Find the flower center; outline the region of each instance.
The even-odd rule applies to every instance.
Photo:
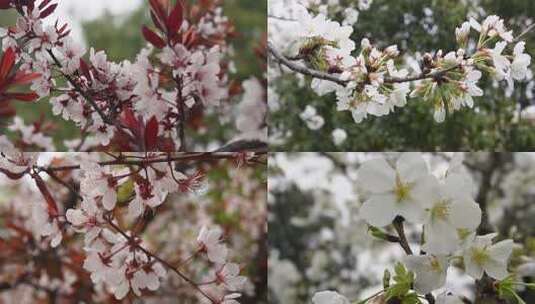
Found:
[[[473,248],[471,252],[471,255],[472,259],[476,264],[481,266],[482,265],[489,259],[489,255],[485,249],[483,248]]]
[[[396,185],[394,191],[395,196],[398,203],[403,201],[409,198],[410,196],[411,185],[407,183],[403,183],[400,179],[398,175],[396,178]]]
[[[436,257],[433,257],[432,256],[430,265],[432,270],[436,272],[440,272],[442,271],[442,267],[439,261]]]
[[[441,201],[436,204],[435,204],[431,210],[431,218],[434,220],[444,220],[448,218],[450,211],[450,203],[446,201]]]

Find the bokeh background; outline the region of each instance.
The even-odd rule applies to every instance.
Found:
[[[485,92],[484,96],[475,98],[475,109],[465,108],[448,117],[442,125],[433,120],[433,108],[428,101],[420,99],[408,99],[408,105],[385,117],[370,117],[360,124],[354,123],[350,112],[337,112],[333,93],[320,98],[310,89],[309,80],[287,74],[282,77],[272,78],[269,102],[272,110],[270,136],[274,151],[466,151],[482,150],[507,151],[532,150],[535,146],[535,83],[532,75],[522,83],[516,83],[515,90],[507,90],[502,82],[499,86],[486,76],[478,83]],[[367,37],[380,48],[397,43],[403,55],[415,56],[415,52],[434,52],[441,49],[445,52],[456,49],[455,28],[472,16],[479,20],[493,14],[498,15],[506,20],[506,26],[514,30],[516,36],[535,21],[535,0],[374,0],[369,10],[361,10],[352,35],[358,46],[362,38]],[[310,130],[304,121],[296,118],[309,105],[313,105],[326,122],[319,130]],[[359,0],[318,1],[298,0],[270,0],[274,2],[326,4],[337,3],[344,8],[357,6]],[[337,127],[347,132],[347,138],[340,146],[334,143],[332,133]],[[535,57],[535,30],[523,38],[527,41],[526,51]],[[274,24],[286,22],[270,17],[269,35],[277,35]],[[332,19],[340,21],[344,19],[343,13],[329,14]],[[270,69],[275,75],[278,65],[271,65]],[[271,10],[270,14],[276,15],[281,12]],[[535,64],[530,67],[535,72]]]
[[[124,60],[135,60],[136,55],[147,43],[141,34],[141,28],[142,24],[153,25],[149,15],[148,0],[117,0],[65,1],[59,0],[56,12],[46,20],[52,25],[58,18],[60,23],[67,22],[72,29],[73,37],[76,41],[83,43],[87,49],[86,57],[89,57],[89,48],[93,47],[97,50],[105,50],[109,60],[120,62]],[[230,42],[234,51],[231,59],[235,64],[236,72],[230,75],[235,80],[242,81],[252,76],[262,79],[265,68],[263,64],[263,59],[259,58],[256,51],[263,43],[267,29],[266,15],[267,7],[267,1],[244,0],[223,0],[224,13],[235,25],[237,34]],[[52,114],[50,104],[47,99],[42,99],[36,104],[15,103],[18,115],[22,117],[27,124],[31,123],[44,116],[45,121],[55,124],[53,135],[56,146],[63,150],[62,140],[76,138],[81,131],[71,122],[66,122],[59,117]],[[226,142],[236,134],[234,122],[225,117],[221,117],[216,113],[212,113],[199,125],[189,128],[187,136],[195,142],[206,146],[210,145],[218,146]],[[6,27],[13,24],[16,20],[17,15],[14,10],[5,11],[0,12],[0,27]],[[7,132],[4,127],[10,122],[0,118],[0,134]],[[230,105],[234,106],[240,102],[240,95],[229,101]]]
[[[361,204],[357,187],[357,169],[363,161],[371,158],[386,157],[395,160],[399,153],[312,153],[275,153],[269,160],[268,208],[269,216],[269,302],[274,304],[293,303],[309,303],[315,292],[328,289],[340,292],[356,303],[382,289],[383,272],[387,268],[392,271],[393,266],[404,254],[398,245],[374,239],[368,232],[368,226],[359,216],[358,210]],[[475,187],[474,194],[475,201],[488,210],[490,230],[498,232],[500,239],[513,238],[516,244],[510,264],[511,270],[516,269],[519,277],[529,283],[535,274],[535,204],[535,153],[465,153],[464,168],[473,178]],[[450,266],[446,287],[449,291],[470,297],[474,291],[474,281],[459,268]],[[428,153],[423,156],[428,162],[433,173],[439,177],[445,172],[454,153]],[[421,226],[406,225],[406,229],[411,247],[418,248]],[[535,303],[535,292],[525,290],[518,292],[526,303]],[[517,303],[509,300],[508,304]]]

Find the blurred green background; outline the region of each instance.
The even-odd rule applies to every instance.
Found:
[[[149,16],[148,1],[144,1],[144,4],[132,13],[118,16],[107,13],[97,19],[82,23],[84,35],[88,51],[91,46],[98,50],[105,50],[109,59],[119,63],[124,60],[134,60],[139,51],[146,43],[141,34],[141,28],[142,24],[153,26]],[[232,58],[237,69],[237,73],[231,75],[231,79],[243,80],[253,76],[262,77],[264,71],[260,60],[255,54],[254,49],[259,46],[267,30],[266,17],[267,1],[243,0],[224,0],[224,13],[236,27],[237,35],[230,42],[235,52]],[[54,123],[55,127],[52,135],[59,150],[64,150],[63,140],[77,138],[80,134],[80,130],[71,122],[66,122],[59,117],[53,116],[50,104],[46,98],[34,104],[15,103],[18,115],[22,117],[27,124],[36,121],[43,115],[45,120]],[[188,136],[193,139],[189,141],[204,145],[211,143],[224,143],[235,135],[234,126],[234,121],[220,121],[216,112],[206,116],[206,134],[200,134],[189,129]],[[0,27],[12,26],[16,20],[17,14],[13,9],[9,11],[0,11]],[[5,125],[10,122],[0,121],[0,134],[6,132]],[[240,101],[239,96],[229,102],[234,105]],[[48,18],[57,18],[61,21],[61,16],[53,15]]]
[[[523,107],[535,103],[535,99],[526,97],[526,83],[516,82],[512,97],[505,96],[503,87],[493,88],[491,80],[485,76],[478,84],[485,90],[485,96],[473,98],[477,110],[465,108],[447,117],[445,123],[439,124],[433,121],[433,108],[429,101],[418,99],[408,99],[408,105],[385,117],[370,117],[360,124],[354,123],[350,113],[336,111],[334,94],[318,97],[308,86],[300,87],[294,76],[288,75],[278,79],[275,85],[280,96],[281,110],[270,114],[271,133],[284,134],[281,143],[270,148],[275,151],[380,151],[389,150],[450,151],[483,150],[510,151],[531,150],[535,149],[535,121],[523,119],[519,124],[513,119],[519,102]],[[515,36],[525,30],[527,21],[535,22],[535,0],[484,0],[478,1],[442,0],[374,0],[370,10],[360,12],[359,19],[355,25],[352,38],[359,44],[362,38],[367,37],[381,48],[396,43],[404,53],[431,52],[442,49],[446,52],[456,49],[455,28],[466,21],[468,12],[477,12],[484,16],[496,14],[505,19],[507,27],[513,28]],[[325,125],[319,130],[310,130],[302,120],[294,118],[308,105],[314,106],[325,120]],[[335,146],[331,134],[335,128],[343,128],[347,133],[347,139],[341,146]],[[535,59],[535,30],[525,36],[527,52]],[[357,0],[341,0],[343,6],[356,6]],[[425,30],[435,24],[437,30],[435,35],[431,35]],[[433,12],[431,18],[425,15],[429,10]],[[479,1],[481,10],[474,6]],[[405,20],[414,20],[406,25]],[[533,62],[531,68],[535,71]]]

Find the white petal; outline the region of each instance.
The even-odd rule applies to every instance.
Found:
[[[364,203],[360,209],[360,216],[368,223],[373,226],[379,227],[383,227],[388,225],[392,222],[396,215],[395,206],[396,203],[393,195],[386,194],[388,195],[374,195]]]
[[[426,163],[421,154],[417,152],[407,152],[402,154],[396,163],[396,169],[404,183],[416,181],[418,178],[423,177],[428,175],[429,171]]]
[[[419,203],[422,207],[426,208],[430,208],[436,201],[440,200],[440,190],[441,188],[437,178],[433,175],[429,174],[429,175],[416,181],[412,189],[411,188],[410,196]]]
[[[494,259],[498,261],[506,262],[509,258],[512,252],[513,246],[513,240],[509,239],[508,240],[504,240],[497,243],[489,247],[488,251],[492,259]]]
[[[509,274],[507,270],[507,266],[506,263],[504,263],[490,259],[489,261],[484,264],[484,269],[489,276],[498,280],[502,280],[506,278]]]
[[[399,215],[403,216],[406,220],[412,223],[423,223],[425,219],[426,214],[424,209],[417,200],[411,200],[405,200],[394,205],[395,212]]]
[[[87,218],[83,213],[81,210],[75,209],[68,209],[66,213],[66,218],[69,222],[75,226],[80,226],[84,224],[87,220]]]
[[[445,284],[446,278],[447,264],[446,266],[447,261],[444,257],[437,260],[442,267],[442,269],[438,271],[432,268],[430,264],[432,257],[428,256],[407,256],[405,260],[407,267],[411,270],[415,272],[416,278],[414,284],[414,289],[420,293],[425,294],[437,289],[441,288]]]
[[[115,206],[117,198],[117,196],[116,192],[110,189],[109,189],[104,193],[103,197],[102,202],[106,210],[112,210]]]
[[[133,217],[137,217],[143,213],[143,205],[140,198],[135,198],[129,205],[129,215]]]
[[[451,173],[446,176],[442,188],[442,192],[445,197],[450,199],[457,198],[473,198],[473,191],[474,187],[473,185],[473,181],[470,177],[465,174],[459,173]]]
[[[350,303],[348,299],[336,292],[332,291],[322,291],[314,294],[312,301],[313,304],[348,304]]]
[[[470,200],[458,200],[453,202],[450,206],[450,221],[454,227],[459,228],[463,228],[473,230],[477,228],[481,224],[482,213],[479,205],[474,202]]]
[[[363,163],[358,171],[358,179],[360,184],[364,190],[369,191],[373,193],[383,193],[392,190],[395,184],[395,172],[387,162],[382,158],[367,161]]]
[[[468,254],[465,254],[464,257],[465,270],[468,275],[475,279],[480,279],[483,275],[484,271],[482,267],[472,261],[472,260],[469,253],[470,252],[468,249]]]
[[[457,248],[457,230],[445,221],[441,220],[437,220],[425,225],[425,239],[426,241],[422,248],[426,252],[434,254],[446,254],[454,252]]]

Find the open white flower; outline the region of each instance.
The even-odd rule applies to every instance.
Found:
[[[391,223],[395,217],[399,215],[411,222],[418,223],[422,222],[425,214],[421,202],[433,197],[425,188],[421,187],[423,181],[430,177],[427,165],[422,157],[419,153],[403,153],[397,161],[395,170],[382,158],[370,160],[363,163],[358,173],[360,185],[364,190],[371,193],[370,198],[364,202],[360,210],[361,215],[370,225],[382,227]]]
[[[511,65],[511,74],[514,79],[518,80],[522,80],[525,78],[528,71],[528,68],[531,62],[531,55],[524,53],[525,46],[525,42],[521,41],[523,42],[518,42],[515,46],[513,51],[514,57],[513,61]]]
[[[313,297],[312,299],[312,303],[315,304],[350,304],[350,302],[347,298],[340,294],[334,291],[322,291],[320,292],[316,292]]]
[[[446,283],[447,270],[450,265],[446,256],[437,256],[429,255],[415,256],[411,255],[406,257],[404,261],[407,268],[415,273],[414,289],[419,293],[426,294],[434,290],[441,288]]]
[[[481,221],[481,210],[471,197],[471,181],[467,175],[455,173],[447,176],[442,184],[439,184],[436,178],[432,176],[422,182],[429,190],[429,199],[422,202],[426,212],[424,232],[425,243],[422,248],[424,251],[435,254],[447,254],[457,250],[459,241],[458,230],[473,231],[478,227]]]
[[[511,64],[509,61],[502,53],[505,48],[507,43],[503,41],[496,43],[495,48],[491,52],[491,56],[494,66],[496,70],[496,74],[495,76],[498,81],[505,79],[510,80],[510,72]]]
[[[509,257],[511,255],[513,246],[513,240],[508,239],[492,245],[492,240],[497,234],[493,233],[476,237],[473,243],[463,251],[463,255],[466,272],[475,279],[480,279],[485,271],[489,276],[501,281],[508,276],[507,266]]]
[[[209,260],[214,263],[224,264],[226,260],[228,252],[226,246],[221,243],[220,239],[222,235],[222,231],[218,228],[210,229],[203,227],[202,228],[197,239],[202,251],[206,252]]]

